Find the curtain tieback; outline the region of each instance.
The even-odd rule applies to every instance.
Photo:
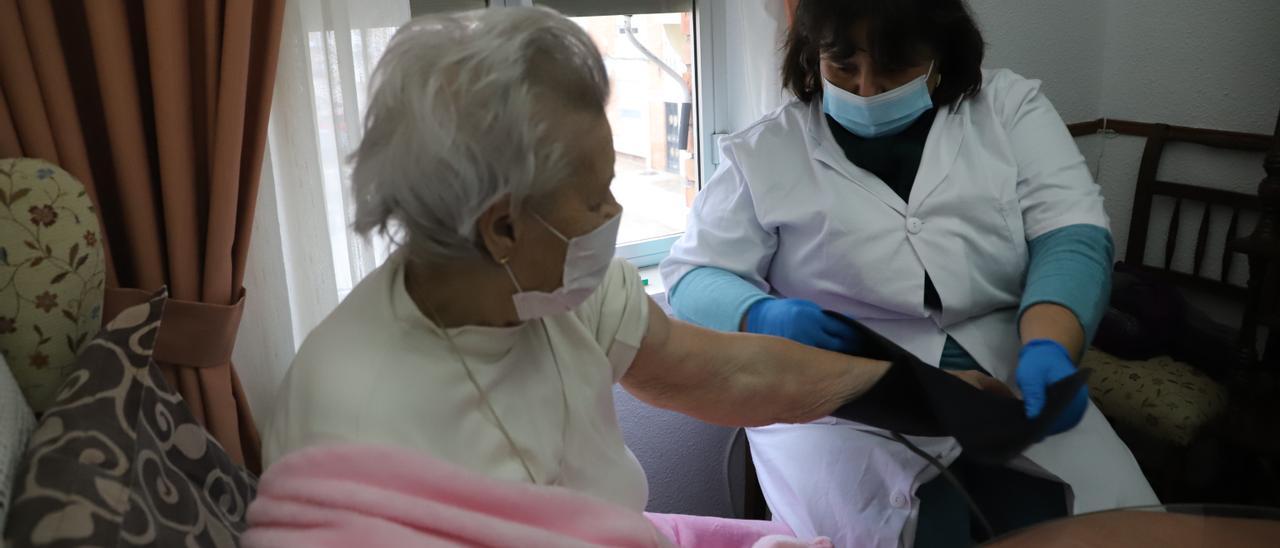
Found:
[[[196,368],[221,366],[230,363],[240,322],[242,317],[245,293],[242,287],[235,303],[230,305],[220,305],[168,298],[165,302],[153,355],[154,360],[162,364]],[[105,324],[126,308],[147,302],[154,292],[127,288],[110,288],[106,290],[103,318]]]

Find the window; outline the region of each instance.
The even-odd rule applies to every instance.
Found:
[[[700,106],[706,105],[708,98],[698,98],[698,69],[709,57],[698,55],[698,26],[694,0],[490,0],[490,6],[542,5],[555,9],[578,23],[593,37],[604,58],[613,87],[607,114],[612,127],[616,159],[613,192],[625,209],[618,239],[618,254],[641,266],[652,266],[664,258],[673,242],[684,232],[687,216],[706,168],[701,158]]]
[[[625,210],[618,240],[619,254],[644,266],[660,260],[675,238],[684,231],[688,211],[699,185],[694,91],[695,73],[692,11],[629,15],[596,15],[572,18],[591,35],[602,52],[613,87],[606,114],[612,127],[616,162],[612,190]]]
[[[613,85],[607,113],[613,132],[616,161],[612,190],[625,210],[618,238],[618,254],[641,266],[651,266],[663,259],[674,241],[684,232],[689,209],[701,184],[698,76],[698,28],[693,0],[533,0],[534,4],[552,7],[579,23],[594,38],[603,55]]]
[[[702,112],[710,98],[699,96],[699,66],[706,66],[710,54],[698,54],[699,27],[693,0],[409,0],[363,0],[359,5],[341,0],[320,0],[300,5],[303,28],[307,35],[307,52],[326,217],[339,297],[344,297],[356,283],[385,260],[393,246],[382,237],[367,241],[349,231],[353,215],[347,158],[360,141],[370,75],[396,29],[412,16],[511,5],[546,5],[570,17],[591,35],[602,52],[613,86],[607,114],[613,129],[616,157],[613,191],[626,210],[619,235],[619,255],[645,267],[658,263],[685,228],[687,214],[708,166],[700,151],[710,136],[699,131]]]
[[[486,8],[486,0],[409,0],[409,7],[411,15],[415,16],[433,13],[444,13],[460,11],[466,11]]]

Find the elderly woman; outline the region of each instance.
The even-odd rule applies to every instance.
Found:
[[[671,320],[646,295],[634,266],[612,258],[622,209],[610,192],[614,161],[610,126],[604,112],[610,87],[602,59],[589,37],[574,23],[542,9],[502,9],[414,20],[399,31],[376,68],[364,139],[353,158],[358,232],[389,231],[403,244],[393,258],[367,277],[305,341],[283,384],[264,442],[268,465],[293,450],[332,441],[385,443],[415,449],[495,478],[567,487],[641,511],[648,500],[644,471],[623,442],[613,404],[612,386],[618,382],[643,401],[720,425],[737,426],[806,422],[826,415],[875,384],[889,364],[850,357],[767,336],[719,333]]]

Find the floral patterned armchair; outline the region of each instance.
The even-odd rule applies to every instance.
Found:
[[[104,253],[98,217],[84,186],[67,172],[41,159],[0,159],[0,348],[31,408],[39,414],[50,405],[82,346],[100,329],[104,287]]]

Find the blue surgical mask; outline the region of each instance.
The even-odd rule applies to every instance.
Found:
[[[933,106],[927,82],[933,67],[932,63],[929,70],[923,75],[895,89],[869,97],[863,97],[842,89],[823,78],[823,110],[849,131],[864,138],[873,138],[897,134],[906,129]]]

